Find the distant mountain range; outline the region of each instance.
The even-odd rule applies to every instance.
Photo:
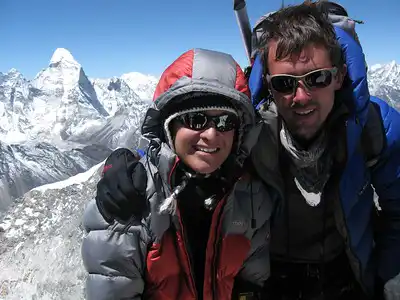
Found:
[[[374,65],[369,68],[368,75],[368,83],[370,91],[370,94],[381,98],[388,102],[391,105],[399,110],[400,110],[400,65],[393,61],[387,64],[380,64]]]
[[[154,77],[136,73],[130,73],[117,77],[102,79],[88,78],[80,64],[76,61],[68,50],[59,47],[54,53],[47,67],[40,71],[31,82],[15,69],[0,75],[0,212],[6,208],[14,198],[21,196],[26,192],[37,186],[65,179],[89,168],[102,160],[116,147],[134,147],[137,143],[141,121],[148,107],[158,79]]]

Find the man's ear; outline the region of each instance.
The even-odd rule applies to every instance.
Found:
[[[348,65],[344,64],[339,68],[338,67],[338,71],[335,77],[335,82],[334,80],[335,87],[334,85],[335,90],[337,90],[341,89],[342,85],[347,73],[347,66]]]

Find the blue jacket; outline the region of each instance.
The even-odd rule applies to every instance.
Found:
[[[350,35],[340,28],[335,27],[337,37],[344,51],[349,75],[353,85],[354,111],[347,120],[347,162],[340,181],[340,196],[345,232],[350,257],[353,268],[366,289],[372,291],[374,278],[376,274],[385,282],[400,273],[400,113],[380,99],[369,95],[364,56],[361,48]],[[363,154],[357,151],[363,127],[366,123],[369,101],[375,102],[379,108],[386,136],[386,145],[376,166],[370,169],[366,166]],[[381,231],[378,236],[374,236],[374,225],[371,218],[374,208],[374,195],[373,186],[379,198]]]

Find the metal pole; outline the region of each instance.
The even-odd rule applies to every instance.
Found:
[[[245,49],[249,62],[250,64],[251,62],[251,55],[252,31],[247,12],[245,0],[234,0],[234,9],[238,25],[241,33],[242,39]]]

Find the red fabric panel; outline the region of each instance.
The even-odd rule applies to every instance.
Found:
[[[224,238],[221,244],[221,247],[219,255],[219,261],[217,271],[217,279],[218,295],[218,299],[230,299],[232,292],[236,275],[237,275],[241,268],[250,251],[251,243],[245,236],[236,234],[234,235],[229,235]]]
[[[245,94],[249,97],[250,97],[250,93],[246,78],[241,68],[237,63],[236,65],[236,80],[235,89]]]
[[[193,50],[189,50],[176,59],[163,73],[158,83],[153,97],[153,101],[157,99],[160,95],[167,91],[178,79],[184,76],[192,77],[193,64],[194,52]]]
[[[161,243],[154,243],[150,249],[147,258],[146,286],[145,291],[145,299],[169,300],[184,299],[195,299],[194,295],[188,285],[188,266],[184,267],[186,260],[180,259],[180,255],[176,252],[175,240],[173,231],[170,230],[164,233]],[[182,239],[178,239],[179,248],[183,246],[179,241]]]

